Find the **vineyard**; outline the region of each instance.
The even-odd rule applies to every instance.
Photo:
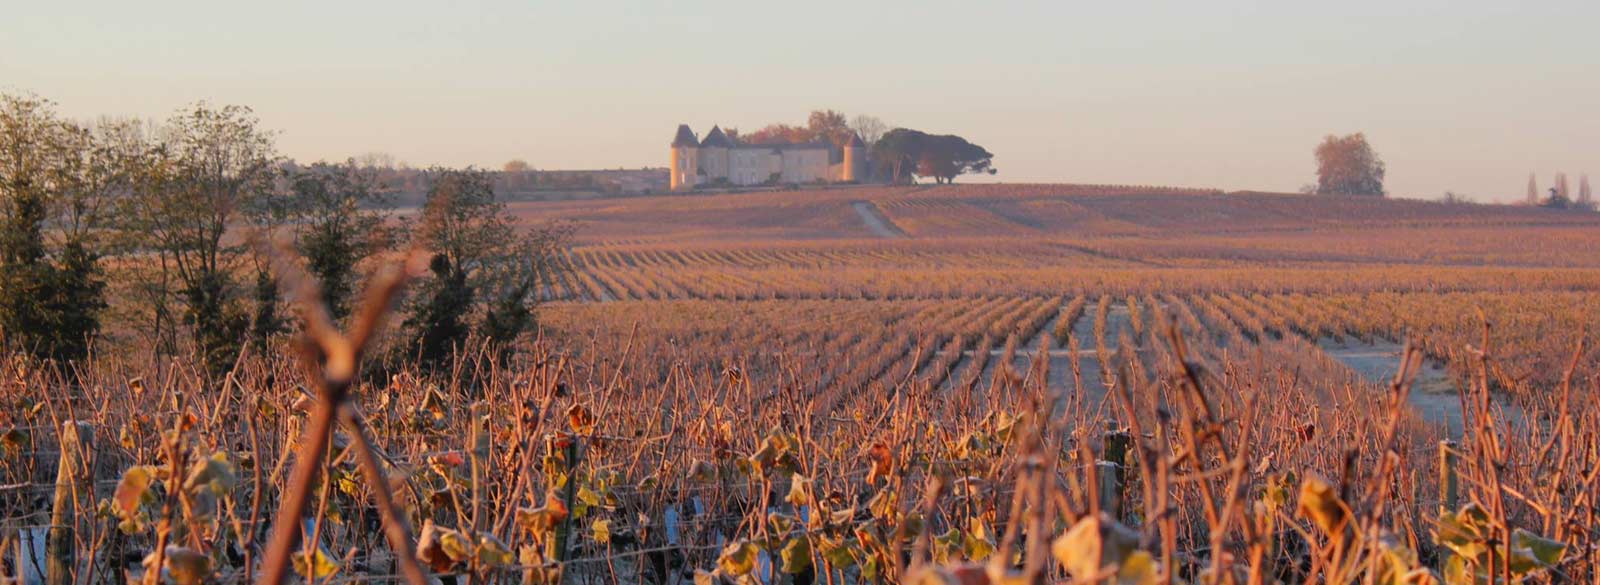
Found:
[[[312,316],[308,342],[241,357],[226,377],[130,348],[70,369],[9,358],[0,377],[0,559],[17,581],[225,583],[271,581],[274,574],[316,583],[948,583],[1593,582],[1600,577],[1600,343],[1600,217],[1538,209],[1126,186],[980,185],[851,189],[516,204],[516,214],[577,225],[566,272],[543,295],[539,332],[505,360],[472,346],[445,372],[380,361],[356,368],[382,309],[361,314],[347,340]],[[870,205],[904,237],[878,237],[855,205]]]

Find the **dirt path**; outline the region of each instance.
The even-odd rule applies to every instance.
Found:
[[[1415,380],[1408,398],[1413,407],[1429,422],[1446,425],[1450,437],[1459,437],[1463,431],[1464,421],[1460,400],[1456,392],[1456,383],[1442,364],[1428,359]],[[1399,369],[1404,345],[1381,339],[1369,345],[1348,337],[1342,341],[1325,338],[1315,340],[1317,346],[1330,356],[1354,370],[1370,382],[1381,385],[1387,384]],[[1515,424],[1524,420],[1520,408],[1496,395],[1497,405],[1503,408],[1504,415]]]
[[[896,239],[907,237],[905,233],[896,226],[870,201],[854,201],[850,204],[873,234],[881,238]]]

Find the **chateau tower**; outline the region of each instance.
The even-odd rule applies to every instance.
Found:
[[[860,182],[865,179],[866,169],[866,147],[858,134],[853,134],[850,141],[843,148],[843,167],[840,180],[846,182]]]
[[[671,191],[688,191],[693,189],[697,182],[697,174],[700,167],[698,158],[699,142],[691,129],[685,124],[680,124],[671,145],[670,156],[669,182]]]
[[[729,149],[733,146],[732,142],[718,126],[714,125],[712,129],[705,138],[699,144],[699,159],[700,169],[705,171],[704,182],[714,182],[720,179],[725,180],[729,179],[731,167]]]

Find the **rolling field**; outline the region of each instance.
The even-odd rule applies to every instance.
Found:
[[[522,218],[574,222],[569,272],[545,294],[540,334],[507,363],[476,356],[448,373],[393,366],[352,386],[352,407],[323,467],[296,570],[320,583],[400,580],[412,555],[427,571],[473,582],[693,583],[1032,582],[1352,582],[1593,581],[1597,572],[1600,448],[1600,216],[1524,208],[1118,186],[954,185],[512,204]],[[133,356],[104,356],[96,367],[66,373],[11,362],[0,385],[0,429],[8,429],[0,502],[14,568],[32,554],[65,505],[84,570],[117,575],[162,543],[203,557],[208,582],[247,581],[274,508],[294,487],[295,443],[317,412],[292,355],[249,356],[224,380]],[[65,423],[79,419],[96,448],[80,483],[58,479]],[[414,556],[382,529],[408,525]],[[375,484],[362,445],[369,442],[385,472]],[[57,495],[62,482],[89,492]]]

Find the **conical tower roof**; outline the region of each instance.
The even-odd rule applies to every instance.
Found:
[[[849,142],[845,145],[846,147],[857,148],[864,147],[865,145],[859,134],[860,133],[852,133],[852,136]]]
[[[693,132],[687,124],[680,124],[677,130],[675,138],[670,146],[677,147],[690,147],[697,146],[699,142]]]
[[[730,148],[732,144],[723,131],[721,131],[719,126],[714,125],[713,129],[709,132],[707,136],[700,144],[701,148],[710,147]]]

